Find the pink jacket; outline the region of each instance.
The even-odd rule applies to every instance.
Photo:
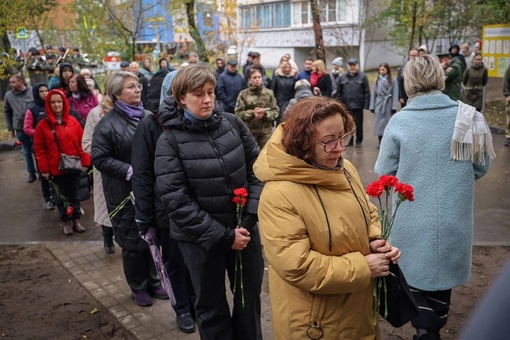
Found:
[[[70,107],[75,111],[79,113],[84,122],[85,122],[88,114],[92,109],[99,105],[99,103],[96,96],[92,95],[87,97],[83,97],[77,100],[71,96],[67,97]]]

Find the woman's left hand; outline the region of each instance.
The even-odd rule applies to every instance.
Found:
[[[82,165],[82,170],[83,172],[87,172],[88,168],[83,166]]]
[[[374,253],[384,253],[386,257],[390,259],[394,264],[397,264],[401,255],[401,251],[397,248],[392,246],[389,240],[374,240],[369,243],[371,252]]]

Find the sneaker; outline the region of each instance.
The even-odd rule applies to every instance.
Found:
[[[152,305],[153,304],[150,296],[146,292],[140,293],[136,293],[132,292],[131,295],[132,298],[136,304],[143,307],[147,307]]]
[[[44,204],[44,208],[47,210],[51,210],[55,209],[55,204],[51,201],[46,201]]]
[[[184,313],[186,314],[177,315],[176,317],[176,321],[178,325],[180,330],[185,333],[193,333],[195,330],[195,324],[193,318],[191,317],[191,313]]]
[[[158,299],[166,300],[170,298],[169,297],[166,291],[163,287],[161,287],[157,289],[150,292],[150,295]]]

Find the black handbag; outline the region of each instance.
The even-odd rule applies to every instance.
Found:
[[[387,300],[384,296],[384,292],[381,296],[381,302],[379,308],[379,313],[388,323],[397,328],[402,326],[418,315],[419,311],[418,306],[412,294],[405,278],[399,266],[390,262],[390,274],[384,278],[386,282],[387,292]],[[385,317],[385,306],[387,304],[387,314]]]
[[[59,171],[64,171],[78,173],[82,172],[82,167],[81,158],[78,156],[66,155],[61,152],[56,133],[51,123],[48,118],[46,118],[48,123],[50,127],[60,154],[60,160],[58,168]]]

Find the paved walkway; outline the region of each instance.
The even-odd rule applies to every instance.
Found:
[[[121,254],[118,246],[115,254],[106,254],[101,242],[90,241],[88,242],[52,242],[45,244],[51,252],[74,277],[86,289],[113,315],[117,318],[120,323],[140,340],[165,339],[177,340],[182,339],[191,340],[200,339],[197,329],[194,334],[185,334],[179,330],[175,320],[175,314],[168,300],[153,299],[154,304],[149,307],[140,307],[133,302],[130,296],[130,290],[126,282],[123,272]],[[273,338],[272,331],[267,283],[267,273],[264,280],[261,297],[262,303],[262,326],[264,339],[269,340]]]

